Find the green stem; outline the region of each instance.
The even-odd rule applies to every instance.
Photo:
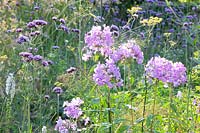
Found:
[[[28,131],[31,131],[31,127],[30,116],[30,102],[28,97],[27,102],[28,110],[27,110],[28,124]]]
[[[169,108],[168,121],[169,121],[168,124],[168,132],[171,132],[171,114],[172,100],[172,87],[169,87],[169,102],[170,100]]]
[[[148,92],[147,87],[147,80],[145,75],[145,96],[144,101],[143,114],[143,119],[145,116],[146,107],[147,95]],[[144,121],[142,121],[142,133],[144,132]]]
[[[109,133],[112,133],[112,125],[111,127],[112,123],[112,119],[111,112],[111,105],[110,101],[111,103],[110,98],[110,88],[108,88],[108,95],[107,99],[108,113],[108,120],[110,125],[111,123],[110,127],[109,125]]]
[[[57,114],[59,118],[59,94],[57,94]]]
[[[153,108],[153,119],[151,125],[151,132],[153,132],[153,126],[155,113],[156,99],[157,94],[156,96],[157,89],[157,85],[158,81],[156,80],[155,86],[153,90],[154,91],[153,94],[154,92],[153,96],[154,95]]]

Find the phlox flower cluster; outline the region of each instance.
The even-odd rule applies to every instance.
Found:
[[[114,38],[113,38],[111,30],[109,26],[103,26],[103,30],[101,26],[93,26],[90,32],[88,32],[85,36],[85,43],[87,44],[87,48],[90,50],[94,53],[100,52],[102,55],[107,56],[111,53],[112,53],[112,51],[111,46],[112,46],[114,42]]]
[[[86,51],[85,55],[84,53],[82,59],[85,61],[89,60],[93,55],[98,54],[99,54],[104,57],[105,61],[105,63],[101,64],[102,63],[97,64],[96,68],[94,69],[93,80],[100,86],[106,85],[110,88],[123,86],[123,81],[121,78],[120,69],[116,65],[119,61],[127,59],[136,59],[137,63],[140,64],[143,62],[144,56],[143,58],[143,53],[140,48],[136,43],[134,40],[128,40],[127,43],[124,43],[120,45],[114,45],[114,38],[116,31],[119,35],[119,28],[115,25],[110,26],[112,27],[106,26],[104,25],[103,27],[99,26],[93,26],[90,32],[89,32],[85,35],[85,39],[86,47],[84,47],[84,51],[85,49]]]
[[[69,133],[71,129],[72,130],[75,131],[77,127],[76,123],[73,123],[69,120],[63,120],[60,116],[59,119],[58,119],[54,129],[58,131],[60,132],[58,133]]]
[[[97,66],[94,70],[93,79],[99,86],[107,85],[109,88],[118,87],[122,86],[123,84],[123,79],[122,81],[119,67],[116,66],[113,60],[106,60],[106,64],[97,64]]]
[[[58,131],[60,132],[58,133],[67,133],[71,131],[75,131],[79,128],[77,124],[77,120],[79,119],[82,114],[82,111],[80,107],[84,102],[85,101],[81,100],[78,96],[77,98],[74,98],[70,101],[72,102],[65,101],[63,105],[64,109],[64,114],[65,114],[70,118],[68,119],[62,119],[60,116],[59,119],[58,118],[57,122],[54,129]],[[87,118],[83,119],[84,122],[84,126],[88,126],[86,125],[89,124],[90,120],[88,116]]]
[[[82,115],[82,111],[80,107],[80,105],[84,103],[84,101],[83,101],[79,98],[73,98],[71,102],[65,101],[67,102],[64,102],[63,106],[65,107],[64,110],[64,114],[65,114],[70,118],[77,119]]]
[[[112,59],[116,62],[120,61],[121,60],[128,59],[126,58],[131,58],[136,59],[136,60],[138,64],[142,64],[144,58],[143,53],[140,48],[136,43],[135,40],[128,40],[128,42],[121,45],[120,45],[118,49],[114,50],[112,54],[110,55]]]
[[[182,84],[186,83],[187,79],[186,74],[186,69],[184,65],[180,62],[177,62],[173,63],[173,62],[168,60],[164,58],[158,57],[152,57],[148,62],[145,68],[146,73],[149,78],[154,78],[160,80],[165,83],[171,83],[176,87]]]

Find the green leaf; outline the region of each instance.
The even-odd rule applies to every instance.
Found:
[[[145,119],[142,117],[138,119],[133,123],[136,124],[143,122]]]
[[[152,114],[148,115],[148,116],[146,120],[146,123],[147,127],[150,127],[152,121],[154,117],[154,116],[155,115]]]

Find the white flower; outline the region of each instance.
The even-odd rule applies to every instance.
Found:
[[[6,87],[5,91],[7,95],[10,95],[11,101],[14,97],[15,93],[15,85],[14,74],[13,73],[9,73],[8,76],[8,78],[6,80]]]
[[[47,133],[47,128],[48,127],[44,126],[42,128],[42,133]]]
[[[183,92],[179,91],[177,93],[177,98],[181,99],[182,97],[182,93]]]

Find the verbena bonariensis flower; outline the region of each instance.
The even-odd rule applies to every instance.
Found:
[[[82,101],[78,96],[77,98],[73,98],[71,102],[65,101],[63,105],[65,107],[64,110],[64,114],[65,114],[69,117],[74,119],[78,119],[82,114],[83,113],[80,107],[80,105],[84,103],[83,99]]]
[[[144,58],[143,53],[140,48],[136,43],[134,40],[128,40],[128,42],[123,44],[119,46],[119,48],[112,52],[114,53],[110,56],[115,62],[119,62],[118,61],[130,58],[136,59],[137,63],[140,64],[142,63]]]
[[[34,23],[39,26],[42,26],[47,25],[47,22],[43,20],[33,20],[33,24]]]
[[[63,91],[61,87],[55,87],[54,86],[53,91],[59,95],[59,94],[63,93]]]
[[[105,24],[103,27],[99,26],[93,26],[90,32],[88,32],[85,36],[85,43],[86,43],[88,48],[94,52],[94,53],[99,52],[104,56],[104,55],[107,56],[112,52],[111,47],[112,46],[114,42],[114,38],[113,38],[111,30],[109,26],[105,26]]]
[[[110,88],[123,86],[123,79],[122,81],[120,72],[119,68],[115,65],[115,62],[111,59],[107,60],[106,59],[106,64],[97,64],[97,66],[94,70],[93,79],[96,83],[97,84],[100,86],[106,85]]]
[[[29,42],[29,37],[22,35],[20,35],[17,39],[17,43],[21,44],[25,42]]]
[[[164,58],[158,57],[152,57],[148,62],[145,68],[146,73],[150,78],[154,78],[163,81],[165,83],[171,83],[176,87],[182,84],[186,83],[187,79],[186,74],[186,70],[185,66],[181,63],[179,62],[173,63],[173,62],[168,60]]]
[[[53,64],[53,61],[49,60],[42,60],[42,64],[45,68],[46,67]]]
[[[43,26],[48,24],[46,21],[42,20],[34,20],[30,22],[27,24],[28,29],[29,28],[34,28],[38,26]]]
[[[22,32],[24,30],[22,28],[18,28],[17,27],[16,32]]]
[[[43,58],[43,57],[39,55],[35,55],[33,58],[33,60],[37,61],[41,61]]]

